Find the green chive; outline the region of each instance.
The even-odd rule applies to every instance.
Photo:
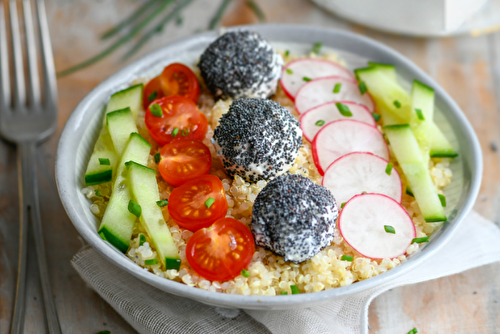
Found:
[[[213,203],[215,202],[215,198],[211,197],[209,197],[204,204],[205,204],[206,208],[210,208]]]
[[[251,275],[250,274],[247,270],[243,269],[242,271],[241,269],[241,275],[247,278]]]
[[[176,20],[176,24],[177,26],[181,26],[183,22],[183,18],[182,16],[178,16]]]
[[[224,13],[227,7],[232,0],[223,0],[217,11],[213,17],[210,21],[209,28],[207,29],[211,30],[214,29],[221,20]]]
[[[401,107],[401,103],[397,100],[396,100],[393,102],[396,107],[396,108],[400,108]]]
[[[181,131],[181,135],[185,137],[189,134],[189,129],[184,129]]]
[[[381,116],[378,114],[374,112],[373,111],[372,115],[375,121],[378,122],[380,120]]]
[[[285,56],[289,56],[290,55],[290,51],[288,50],[285,51]]]
[[[153,104],[151,105],[150,105],[149,109],[151,112],[151,113],[153,116],[161,118],[163,116],[163,112],[161,106],[157,104]]]
[[[282,290],[281,295],[288,295],[288,292],[287,291],[283,291]]]
[[[325,123],[325,121],[323,120],[319,120],[314,124],[317,126],[323,126]]]
[[[447,203],[446,201],[446,197],[444,195],[440,194],[438,194],[438,196],[440,200],[442,207],[446,207]]]
[[[158,260],[155,258],[156,259],[151,259],[145,260],[145,265],[154,265],[158,264]]]
[[[393,167],[392,163],[388,163],[386,167],[385,172],[387,175],[391,175]]]
[[[133,13],[127,18],[109,30],[106,31],[101,37],[101,39],[106,39],[115,35],[126,27],[131,25],[140,18],[141,18],[143,14],[150,10],[151,8],[155,8],[154,5],[159,0],[150,0]]]
[[[300,294],[300,292],[297,286],[296,285],[292,285],[290,286],[292,294]]]
[[[146,238],[144,234],[140,234],[139,239],[139,246],[141,246],[146,242]]]
[[[148,97],[148,101],[151,102],[156,99],[157,95],[157,91],[153,91]]]
[[[417,334],[418,332],[419,331],[415,328],[414,328],[407,333],[408,334]]]
[[[345,261],[352,262],[353,260],[353,256],[346,255],[342,255],[341,260],[341,261]]]
[[[293,71],[289,68],[287,68],[286,71],[288,74],[293,74]]]
[[[365,83],[364,82],[363,80],[362,82],[360,82],[358,87],[359,87],[360,92],[362,95],[366,93],[367,92],[367,88]]]
[[[263,11],[256,2],[252,0],[248,0],[247,2],[246,0],[246,5],[252,10],[259,20],[259,22],[264,22],[267,20]]]
[[[346,202],[342,202],[344,203],[341,203],[341,209],[345,206]]]
[[[100,190],[95,190],[95,195],[98,197],[103,197],[101,193],[100,194]]]
[[[385,232],[389,233],[396,234],[394,227],[393,227],[389,225],[384,225],[384,228]]]
[[[312,53],[317,54],[319,54],[322,46],[322,43],[321,42],[317,42],[313,45],[312,49]]]
[[[160,153],[156,153],[154,156],[154,159],[155,163],[159,164],[157,163],[159,163],[161,159],[161,155]]]
[[[429,237],[427,236],[425,237],[415,238],[412,240],[412,244],[415,243],[422,243],[427,242],[429,241]]]
[[[340,83],[336,83],[338,84],[335,84],[333,91],[333,93],[339,93],[341,89],[342,84]]]
[[[342,103],[338,102],[336,103],[335,103],[341,115],[345,117],[352,117],[353,115],[348,106]]]
[[[308,82],[312,80],[311,78],[307,77],[303,77],[303,79],[302,77],[303,81]]]
[[[137,217],[140,217],[142,212],[142,209],[140,205],[131,200],[130,200],[128,204],[128,211]]]
[[[163,207],[168,205],[168,200],[159,200],[161,201],[157,201],[156,203],[159,207]]]
[[[98,158],[100,166],[101,165],[110,165],[110,160],[107,158]]]
[[[411,196],[414,197],[414,195],[410,186],[408,184],[406,187],[406,194]]]
[[[166,268],[167,270],[174,269],[178,271],[179,271],[181,264],[181,260],[179,259],[166,258],[165,261]]]
[[[171,133],[171,137],[174,137],[178,134],[179,130],[176,126]]]
[[[362,194],[367,194],[367,192],[365,191],[363,191]]]
[[[424,121],[425,119],[425,118],[421,109],[415,109],[415,111],[417,115],[418,119]]]

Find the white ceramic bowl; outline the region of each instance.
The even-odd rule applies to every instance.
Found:
[[[422,251],[411,256],[407,262],[376,277],[344,287],[313,293],[285,296],[245,296],[209,292],[160,277],[144,270],[97,235],[98,222],[89,209],[89,202],[80,191],[84,186],[84,173],[86,165],[99,131],[104,108],[111,94],[128,86],[137,77],[154,77],[169,63],[179,61],[193,64],[207,45],[217,37],[217,33],[213,31],[191,36],[166,46],[138,60],[116,73],[92,90],[77,106],[68,120],[61,136],[56,156],[56,176],[59,193],[66,212],[76,228],[86,241],[112,263],[145,282],[167,292],[217,306],[247,309],[279,309],[302,308],[325,303],[332,299],[350,295],[387,282],[416,267],[428,258],[435,255],[448,240],[472,208],[479,189],[482,172],[482,163],[480,147],[472,128],[459,108],[440,86],[413,63],[395,51],[375,41],[353,33],[322,28],[292,25],[251,25],[237,28],[257,31],[277,48],[289,49],[294,53],[307,53],[314,42],[321,41],[325,47],[335,49],[347,59],[347,67],[353,68],[365,65],[367,59],[378,62],[392,63],[396,66],[402,80],[409,82],[415,78],[435,88],[436,94],[436,121],[455,147],[459,148],[460,155],[451,166],[455,176],[445,192],[448,202],[447,212],[449,220],[431,239]]]

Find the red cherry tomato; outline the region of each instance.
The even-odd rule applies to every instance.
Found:
[[[189,141],[181,140],[179,141],[175,141],[165,145],[161,150],[161,160],[159,164],[159,170],[164,180],[172,186],[176,187],[190,180],[209,173],[211,166],[211,154],[209,148],[199,141]]]
[[[146,112],[145,119],[146,125],[152,138],[161,146],[178,139],[195,140],[202,140],[206,135],[208,127],[208,123],[204,114],[200,112],[195,103],[185,97],[179,96],[168,96],[154,101],[148,108]],[[151,112],[151,106],[159,105],[162,110],[162,117],[154,116]]]
[[[218,219],[225,217],[228,207],[222,183],[218,177],[211,175],[205,175],[186,182],[173,190],[169,198],[169,204],[168,208],[171,216],[182,228],[187,229],[193,232],[205,227],[208,227]]]
[[[162,92],[160,78],[159,76],[154,78],[145,86],[143,94],[143,106],[145,111],[151,103],[153,101],[160,98],[164,97],[163,90]]]
[[[200,92],[199,84],[196,76],[190,68],[180,63],[174,63],[169,65],[165,68],[160,76],[161,80],[161,85],[164,96],[180,95],[190,99],[195,103],[197,102]]]
[[[189,240],[186,247],[186,256],[187,260],[193,269],[200,275],[209,280],[223,281],[231,279],[239,275],[242,269],[246,268],[252,259],[255,251],[255,242],[251,232],[244,224],[233,218],[223,218],[216,221],[211,227],[198,230]]]

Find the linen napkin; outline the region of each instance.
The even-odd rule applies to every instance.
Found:
[[[411,271],[387,283],[351,296],[334,300],[330,303],[305,309],[276,311],[238,310],[217,308],[161,291],[139,280],[115,266],[93,249],[87,246],[74,256],[72,264],[82,278],[128,322],[140,333],[148,334],[171,333],[188,333],[192,334],[221,333],[241,334],[250,333],[338,333],[349,334],[368,333],[368,307],[374,298],[384,292],[395,287],[416,283],[450,275],[500,260],[500,229],[492,223],[475,212],[471,212],[462,225],[447,244],[434,256],[419,266],[417,270]]]

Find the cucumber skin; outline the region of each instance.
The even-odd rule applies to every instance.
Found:
[[[116,237],[104,227],[99,230],[99,234],[102,238],[110,243],[123,253],[125,254],[129,248],[129,244],[124,243],[123,241]]]
[[[87,186],[96,185],[104,183],[109,182],[112,180],[113,173],[111,169],[99,173],[91,174],[86,174],[84,178],[85,179],[85,183]]]
[[[110,112],[128,107],[130,108],[134,117],[135,121],[142,106],[142,102],[144,86],[143,84],[138,84],[117,92],[112,95],[106,109],[106,114]],[[137,93],[138,100],[133,102],[136,105],[130,105],[130,98],[126,95],[131,95],[137,89]],[[124,95],[125,99],[122,97]]]
[[[454,150],[453,149],[443,150],[435,150],[431,149],[430,153],[430,157],[433,158],[454,158],[458,157],[459,154]]]

